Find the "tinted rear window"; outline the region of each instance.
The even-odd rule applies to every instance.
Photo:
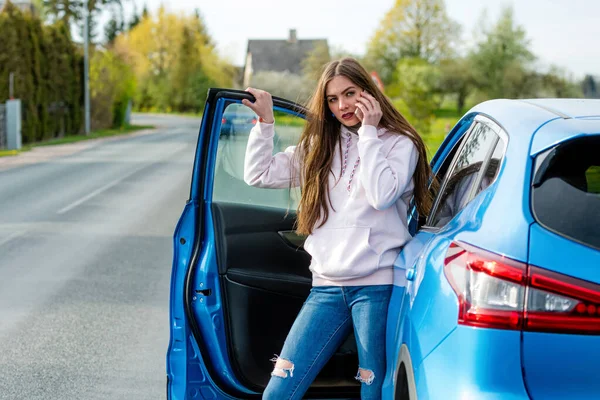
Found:
[[[535,219],[543,226],[559,234],[589,246],[600,249],[600,135],[572,140],[559,145],[540,156],[536,159],[536,171],[534,179],[532,194],[532,207]]]

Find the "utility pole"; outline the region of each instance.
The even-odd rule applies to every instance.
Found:
[[[9,99],[12,100],[14,99],[14,72],[10,72],[9,77]]]
[[[89,15],[88,0],[84,0],[84,16],[85,20],[84,25],[84,92],[85,114],[85,135],[90,135],[90,104],[89,81]]]

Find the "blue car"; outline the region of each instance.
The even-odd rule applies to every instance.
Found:
[[[395,284],[387,322],[387,369],[383,391],[383,399],[600,399],[600,159],[600,100],[493,100],[472,108],[451,130],[431,162],[440,184],[432,213],[427,218],[418,215],[414,206],[409,213],[409,225],[414,238],[405,246],[395,263]],[[252,188],[243,182],[243,161],[247,138],[223,145],[221,118],[229,107],[240,107],[242,98],[253,100],[247,92],[212,88],[209,94],[198,140],[190,194],[174,234],[174,255],[170,299],[170,341],[167,356],[167,399],[257,399],[271,376],[273,355],[279,351],[294,320],[310,290],[309,256],[302,248],[304,238],[295,234],[293,227],[299,195],[295,191]],[[360,398],[360,385],[354,378],[358,363],[354,339],[351,335],[320,373],[305,397],[327,399]],[[282,149],[297,140],[306,110],[292,102],[274,97],[275,110],[290,115],[275,125]]]
[[[221,120],[220,134],[224,136],[230,136],[242,134],[248,134],[252,128],[257,123],[258,118],[254,112],[249,108],[239,104],[240,105],[228,107],[223,114]]]

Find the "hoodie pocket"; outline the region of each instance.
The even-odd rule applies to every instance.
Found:
[[[377,270],[379,262],[379,256],[370,245],[370,227],[341,227],[339,228],[318,228],[306,240],[304,248],[312,257],[311,269],[322,277],[338,279],[351,279],[369,275]]]

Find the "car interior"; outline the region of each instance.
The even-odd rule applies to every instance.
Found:
[[[227,324],[230,350],[238,378],[251,388],[262,391],[268,382],[273,366],[270,359],[281,350],[286,336],[311,289],[311,278],[309,268],[310,256],[295,243],[303,238],[293,238],[294,216],[291,212],[286,217],[286,210],[248,205],[214,202],[212,208],[215,224],[218,263],[223,287],[224,301],[228,317]],[[360,384],[354,379],[358,366],[358,362],[354,338],[352,333],[316,379],[312,387],[321,394],[329,389],[337,393],[356,394]]]

